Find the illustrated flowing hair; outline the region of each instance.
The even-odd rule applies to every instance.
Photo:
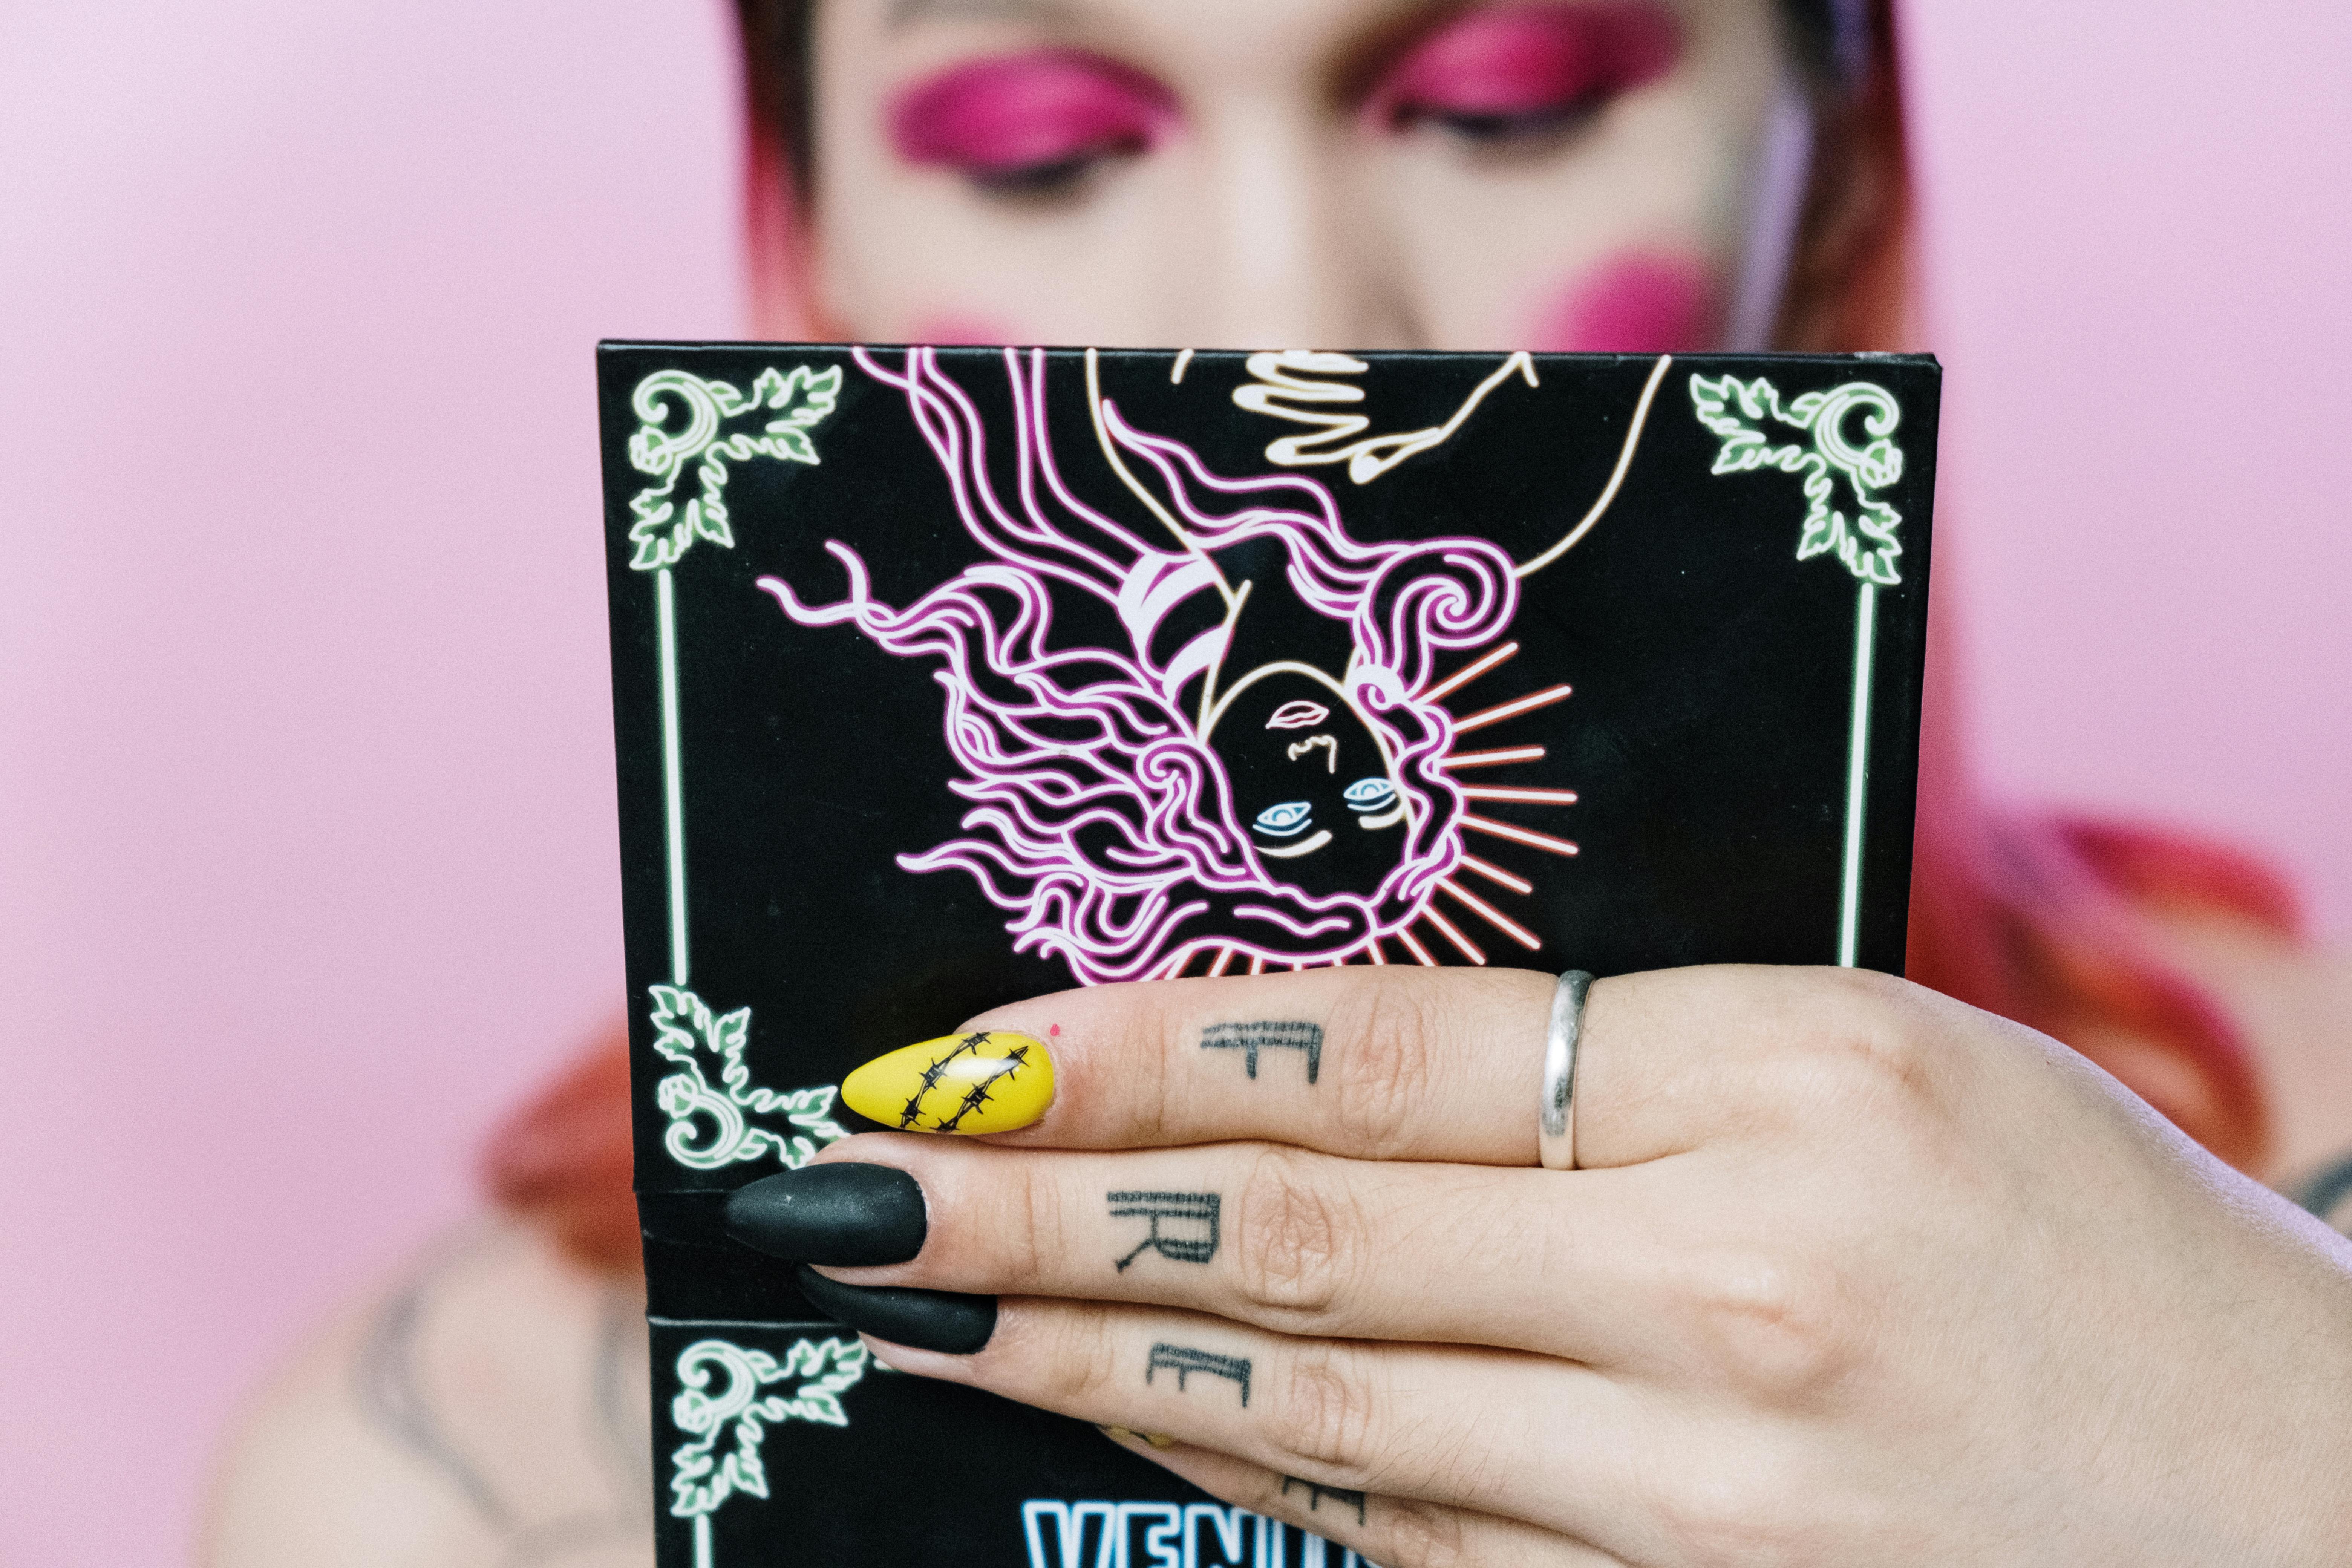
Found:
[[[1007,912],[1015,948],[1060,956],[1083,984],[1151,977],[1219,949],[1259,965],[1339,962],[1412,921],[1461,856],[1459,790],[1434,763],[1452,748],[1451,715],[1416,695],[1431,687],[1437,653],[1491,642],[1517,609],[1514,562],[1493,542],[1465,538],[1367,543],[1349,538],[1329,490],[1303,476],[1218,477],[1185,445],[1137,430],[1088,388],[1108,458],[1134,461],[1161,492],[1137,491],[1170,534],[1160,546],[1075,495],[1055,461],[1045,413],[1045,354],[1003,351],[1013,414],[1014,479],[1008,498],[991,478],[988,431],[973,398],[940,368],[935,350],[909,349],[898,371],[860,348],[856,363],[899,392],[948,480],[957,518],[988,556],[902,609],[877,601],[861,553],[837,540],[826,545],[848,575],[845,599],[813,605],[777,577],[759,580],[798,624],[854,626],[896,656],[936,658],[946,695],[945,739],[961,773],[948,787],[970,804],[957,838],[898,858],[908,871],[964,870]],[[1271,874],[1237,816],[1225,764],[1207,742],[1208,700],[1187,712],[1185,690],[1221,674],[1240,600],[1210,558],[1213,552],[1263,538],[1281,543],[1288,588],[1307,609],[1347,628],[1352,657],[1336,681],[1388,758],[1403,803],[1406,841],[1376,889],[1309,895]],[[1109,649],[1057,644],[1055,611],[1077,595],[1115,616],[1125,646]],[[1161,658],[1171,616],[1207,593],[1223,596],[1227,615]]]

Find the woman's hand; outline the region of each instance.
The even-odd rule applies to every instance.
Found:
[[[1014,1005],[972,1023],[1052,1040],[1055,1102],[1035,1126],[984,1142],[888,1132],[845,1141],[823,1159],[897,1166],[919,1184],[928,1216],[913,1262],[824,1272],[843,1282],[1002,1295],[994,1332],[970,1355],[876,1344],[889,1364],[1126,1430],[1138,1451],[1221,1498],[1310,1529],[1384,1564],[2315,1563],[2352,1557],[2352,1255],[2332,1234],[2200,1152],[2099,1072],[2047,1038],[1902,983],[1855,972],[1716,968],[1607,979],[1591,992],[1575,1088],[1577,1172],[1539,1169],[1536,1127],[1550,976],[1390,968],[1101,987]]]

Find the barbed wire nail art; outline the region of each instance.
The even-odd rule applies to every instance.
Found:
[[[1034,1124],[1045,1114],[1054,1097],[1054,1067],[1045,1041],[1007,1031],[978,1031],[917,1043],[877,1058],[855,1069],[841,1084],[842,1100],[863,1117],[899,1130],[977,1135],[1010,1131]]]

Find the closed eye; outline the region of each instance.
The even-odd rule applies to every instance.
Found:
[[[1343,797],[1350,809],[1359,812],[1382,810],[1395,799],[1396,792],[1391,781],[1384,777],[1373,776],[1356,781],[1344,791]]]
[[[1302,832],[1311,824],[1312,807],[1310,802],[1297,801],[1270,806],[1258,814],[1254,824],[1255,830],[1272,837],[1284,838],[1294,837]]]
[[[1174,95],[1154,79],[1114,60],[1078,50],[1047,49],[968,61],[899,93],[891,110],[892,138],[900,158],[913,166],[949,170],[985,195],[1018,200],[1079,195],[1097,171],[1150,151],[1174,131],[1178,111]]]
[[[1387,75],[1367,104],[1375,125],[1402,133],[1428,125],[1478,149],[1546,147],[1591,120],[1612,102],[1672,69],[1681,50],[1679,27],[1671,11],[1651,0],[1586,0],[1580,5],[1493,5],[1472,9],[1423,37]]]

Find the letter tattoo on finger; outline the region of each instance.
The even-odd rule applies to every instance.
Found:
[[[1294,1485],[1306,1489],[1309,1500],[1309,1512],[1318,1511],[1320,1501],[1329,1498],[1343,1508],[1353,1508],[1359,1525],[1366,1523],[1366,1492],[1323,1486],[1304,1479],[1285,1475],[1280,1495],[1288,1496]]]
[[[1171,1370],[1176,1373],[1178,1392],[1186,1393],[1189,1375],[1197,1373],[1232,1380],[1238,1385],[1242,1407],[1248,1406],[1252,1362],[1246,1358],[1222,1355],[1192,1348],[1162,1342],[1152,1345],[1148,1359],[1146,1383],[1150,1385],[1158,1370]]]
[[[1242,1049],[1248,1079],[1257,1079],[1261,1051],[1271,1049],[1297,1049],[1305,1055],[1307,1081],[1311,1087],[1318,1079],[1324,1029],[1319,1025],[1304,1021],[1260,1021],[1243,1023],[1222,1023],[1206,1026],[1200,1041],[1203,1049]]]
[[[1148,1235],[1128,1255],[1116,1260],[1116,1268],[1123,1273],[1144,1251],[1153,1251],[1171,1261],[1204,1264],[1214,1258],[1220,1243],[1220,1194],[1130,1191],[1106,1194],[1111,1218],[1146,1217],[1150,1222]]]

